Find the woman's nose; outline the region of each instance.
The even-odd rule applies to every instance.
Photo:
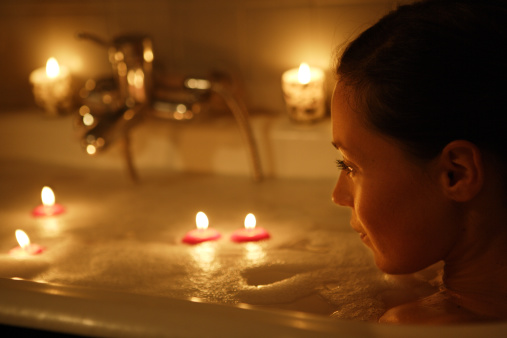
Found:
[[[351,190],[350,183],[346,176],[346,173],[342,171],[339,177],[333,192],[332,197],[333,202],[339,205],[344,206],[353,207],[353,200]]]

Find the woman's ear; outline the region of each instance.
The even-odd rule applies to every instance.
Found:
[[[484,170],[481,152],[476,145],[468,141],[460,140],[449,142],[440,154],[440,162],[441,166],[440,179],[445,194],[451,199],[458,202],[463,202],[468,201],[475,197],[483,187],[484,181]]]

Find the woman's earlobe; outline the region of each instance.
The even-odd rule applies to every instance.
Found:
[[[474,144],[468,141],[461,140],[457,140],[451,142],[445,146],[440,155],[441,165],[441,181],[444,192],[449,198],[458,202],[464,202],[470,200],[476,196],[482,188],[484,179],[484,171],[482,157],[480,149]]]

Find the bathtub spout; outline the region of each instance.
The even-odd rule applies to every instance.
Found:
[[[113,113],[97,118],[98,121],[94,122],[94,126],[85,133],[81,140],[81,144],[87,154],[92,155],[102,152],[115,143],[120,142],[122,147],[122,151],[130,178],[136,183],[139,177],[133,163],[133,159],[130,144],[130,130],[142,121],[146,105],[138,105],[132,108],[122,107]]]
[[[227,81],[225,74],[214,74],[211,79],[172,76],[152,73],[154,56],[151,38],[143,34],[121,35],[109,42],[93,34],[82,32],[77,35],[78,39],[88,40],[108,49],[109,60],[113,70],[113,79],[102,79],[102,81],[89,80],[80,94],[84,101],[79,113],[86,131],[82,139],[82,144],[87,153],[91,155],[101,152],[118,140],[124,140],[125,158],[131,177],[137,179],[136,171],[133,165],[129,143],[129,133],[132,127],[138,124],[145,116],[169,120],[186,121],[194,119],[197,115],[202,114],[203,107],[209,105],[209,98],[213,93],[221,97],[234,117],[246,142],[251,162],[254,182],[263,179],[256,143],[251,128],[246,106]]]
[[[145,107],[140,105],[132,108],[123,107],[115,112],[104,116],[96,118],[98,120],[92,128],[86,132],[82,138],[82,145],[86,152],[90,155],[104,151],[113,143],[129,134],[130,129],[139,123],[142,118],[142,113]]]
[[[254,181],[261,181],[263,177],[260,160],[257,147],[250,123],[248,111],[244,102],[234,95],[230,89],[222,84],[218,82],[211,85],[210,89],[222,97],[234,116],[248,148],[253,174]]]
[[[210,97],[214,94],[221,98],[234,117],[244,140],[249,157],[253,180],[257,182],[262,180],[263,176],[257,146],[250,123],[248,111],[245,104],[239,96],[235,94],[231,86],[219,80],[211,80],[195,78],[186,78],[178,88],[159,88],[158,94],[152,102],[124,104],[111,104],[106,107],[89,104],[81,106],[80,113],[81,123],[86,129],[81,139],[82,146],[87,154],[93,155],[106,151],[112,144],[121,141],[123,149],[123,155],[129,174],[133,181],[137,181],[139,176],[133,163],[132,153],[130,147],[130,131],[145,119],[150,118],[169,120],[181,123],[185,121],[192,120],[198,115],[203,113],[203,108],[209,105]],[[98,90],[99,95],[110,95],[116,91],[106,86],[101,86],[107,89],[102,92]],[[182,91],[186,95],[181,95]]]

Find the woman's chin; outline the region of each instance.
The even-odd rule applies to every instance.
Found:
[[[403,262],[395,262],[391,260],[388,260],[384,258],[379,258],[374,252],[374,260],[377,267],[383,272],[387,274],[395,275],[410,274],[423,270],[426,266],[420,266],[420,265]]]

